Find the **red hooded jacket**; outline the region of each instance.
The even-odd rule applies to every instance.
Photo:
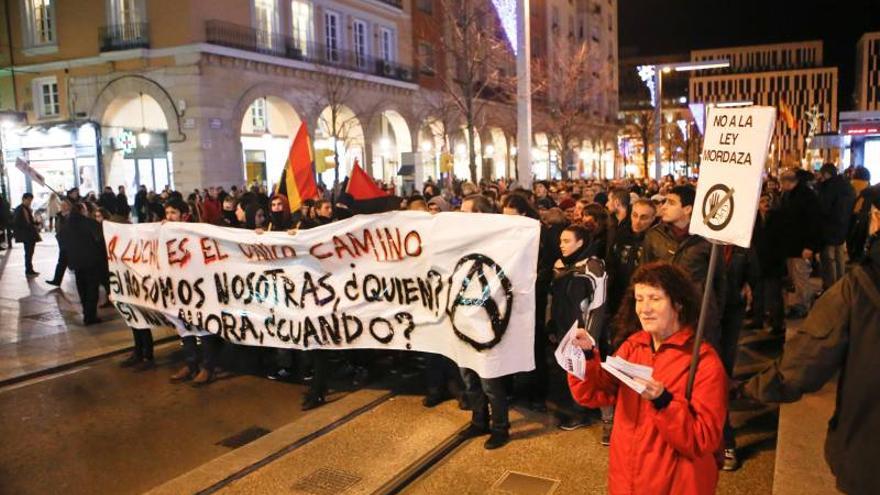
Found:
[[[219,223],[222,218],[222,203],[217,199],[209,196],[204,199],[202,209],[202,216],[201,221],[204,223],[215,224]]]
[[[702,342],[691,404],[684,398],[692,347],[693,331],[684,329],[670,336],[654,353],[650,334],[642,330],[629,337],[614,354],[628,361],[652,367],[654,380],[661,382],[671,395],[671,401],[658,407],[659,400],[648,401],[601,368],[598,352],[587,362],[586,379],[582,381],[569,374],[568,381],[574,400],[587,407],[616,406],[609,460],[608,491],[612,494],[690,495],[714,494],[718,478],[718,467],[715,456],[722,443],[722,432],[727,412],[728,379],[719,357],[710,345]]]

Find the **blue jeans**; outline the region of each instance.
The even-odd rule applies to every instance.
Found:
[[[472,424],[484,428],[488,427],[494,432],[509,432],[509,408],[504,378],[503,377],[487,379],[483,379],[475,371],[465,368],[459,368],[465,387],[465,393],[472,408]]]

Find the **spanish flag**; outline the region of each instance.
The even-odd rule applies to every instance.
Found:
[[[796,126],[796,120],[791,110],[784,100],[780,100],[779,105],[779,117],[786,125],[790,130],[795,130]]]
[[[292,212],[298,210],[305,199],[317,199],[318,192],[314,177],[313,160],[310,141],[306,125],[302,123],[292,143],[287,161],[274,193],[287,196]]]

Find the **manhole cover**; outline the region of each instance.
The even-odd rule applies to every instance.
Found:
[[[492,487],[490,493],[500,494],[523,495],[548,495],[553,494],[560,483],[559,480],[511,471],[507,471]]]
[[[363,478],[355,473],[327,467],[316,470],[292,486],[292,490],[317,495],[334,495],[343,492],[358,483]]]
[[[52,312],[47,312],[30,315],[25,316],[24,318],[35,321],[43,323],[53,322],[59,320],[63,322],[64,320],[63,315],[58,312],[54,311]]]
[[[256,426],[252,426],[225,439],[220,441],[216,445],[232,448],[237,448],[249,443],[271,432],[271,430]]]

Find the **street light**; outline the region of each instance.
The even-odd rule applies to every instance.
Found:
[[[662,172],[662,155],[660,149],[662,134],[662,114],[661,110],[662,102],[662,80],[663,74],[668,74],[673,71],[680,72],[726,68],[731,65],[728,59],[716,59],[697,62],[688,62],[639,66],[637,69],[640,77],[648,86],[652,94],[655,113],[655,123],[656,127],[655,138],[655,178],[659,179]]]

